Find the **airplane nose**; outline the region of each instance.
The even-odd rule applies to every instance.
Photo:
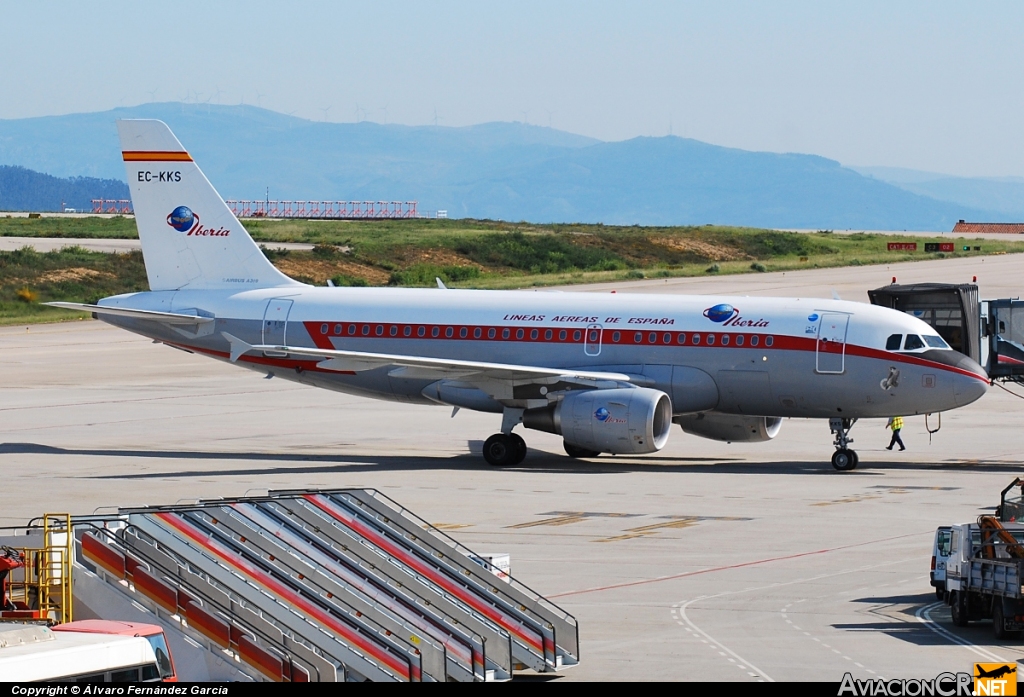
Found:
[[[955,374],[953,379],[954,393],[954,398],[958,406],[964,406],[977,400],[987,392],[989,385],[989,378],[986,372],[979,364],[969,357],[961,354],[955,363],[956,367],[965,372]]]

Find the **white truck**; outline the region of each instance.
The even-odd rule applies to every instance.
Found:
[[[998,639],[1016,638],[1024,627],[1024,589],[1020,586],[1024,575],[1024,525],[1002,523],[994,516],[980,516],[977,523],[951,525],[949,532],[949,553],[945,566],[945,599],[950,608],[954,625],[964,627],[972,620],[992,619],[994,636]]]

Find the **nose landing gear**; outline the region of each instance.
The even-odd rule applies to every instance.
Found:
[[[853,442],[853,438],[849,438],[849,433],[857,419],[839,418],[829,418],[830,431],[835,435],[834,444],[836,451],[831,458],[832,466],[839,471],[849,471],[855,469],[860,462],[856,452],[848,448],[848,444]]]

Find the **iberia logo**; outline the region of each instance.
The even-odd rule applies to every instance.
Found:
[[[762,319],[753,320],[742,318],[738,309],[731,305],[722,303],[706,309],[703,313],[703,316],[713,322],[722,324],[723,326],[744,327],[766,327],[770,324],[768,320]]]
[[[721,323],[726,321],[739,314],[739,310],[728,304],[721,304],[708,308],[703,312],[703,316],[716,323]]]
[[[974,695],[991,695],[1012,696],[1017,694],[1017,669],[1015,664],[1005,663],[975,663],[974,668]]]
[[[625,419],[612,416],[609,410],[605,407],[599,407],[594,413],[594,418],[603,423],[618,424],[626,423]]]
[[[166,220],[167,224],[177,231],[190,236],[227,236],[231,233],[229,229],[221,227],[217,229],[208,228],[200,224],[199,216],[186,206],[178,206],[168,215]]]

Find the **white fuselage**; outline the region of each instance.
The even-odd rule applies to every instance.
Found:
[[[976,363],[949,348],[885,349],[892,335],[935,336],[932,327],[904,313],[863,303],[818,299],[648,295],[605,293],[289,287],[234,292],[220,290],[148,292],[112,297],[100,303],[128,308],[204,315],[217,320],[193,331],[132,319],[105,317],[107,321],[187,350],[227,359],[226,332],[254,344],[285,345],[550,367],[616,371],[635,377],[635,383],[664,390],[672,398],[674,414],[710,411],[751,415],[855,418],[940,412],[970,403],[985,393],[989,379]],[[459,388],[457,382],[404,376],[397,370],[342,371],[320,368],[318,360],[264,354],[242,356],[239,362],[248,367],[309,384],[381,398],[430,403],[437,402],[494,411],[510,406],[535,407],[540,396],[526,392],[500,404],[483,394]]]

